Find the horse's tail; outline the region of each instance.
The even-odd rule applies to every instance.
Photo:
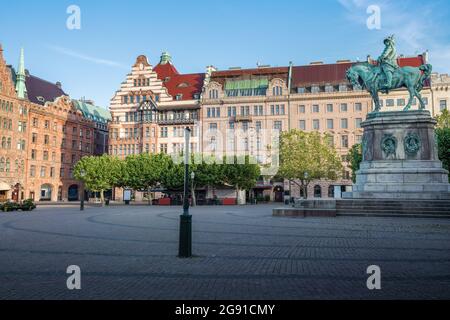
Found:
[[[430,78],[432,71],[432,65],[430,64],[425,64],[419,67],[419,69],[423,72],[419,80],[418,85],[418,89],[420,90],[423,88],[424,84],[424,82]]]

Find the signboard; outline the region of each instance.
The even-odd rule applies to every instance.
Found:
[[[123,200],[126,201],[131,201],[131,190],[124,190],[123,196]]]

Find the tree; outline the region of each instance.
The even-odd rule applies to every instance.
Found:
[[[261,173],[259,165],[251,158],[247,155],[248,156],[235,156],[233,163],[227,164],[226,157],[224,157],[223,163],[220,167],[220,179],[224,185],[226,185],[234,187],[236,191],[236,197],[239,204],[239,191],[244,190],[249,190],[255,186],[258,179]]]
[[[347,157],[350,163],[352,171],[352,180],[354,184],[356,181],[356,173],[359,169],[360,168],[360,164],[362,161],[362,145],[360,144],[356,144],[352,146],[352,147],[349,151],[349,155],[348,153]]]
[[[104,191],[110,189],[119,183],[121,172],[121,162],[118,158],[107,155],[97,157],[91,156],[80,159],[74,168],[74,175],[76,179],[83,181],[87,189],[94,192],[100,192],[101,202],[104,206]]]
[[[151,189],[157,186],[161,182],[163,174],[167,169],[171,160],[170,157],[164,154],[150,154],[144,153],[142,154],[128,156],[125,160],[125,168],[126,176],[124,184],[129,187],[135,190],[147,190],[148,194],[148,201],[151,205]]]
[[[450,171],[450,115],[449,111],[445,108],[440,115],[436,117],[437,122],[437,127],[435,131],[438,148],[438,154],[439,158],[442,162],[443,166],[446,170]]]
[[[440,115],[436,116],[437,123],[437,127],[440,128],[450,128],[450,113],[447,109],[443,109]]]
[[[324,136],[317,132],[306,132],[294,129],[288,132],[282,132],[280,139],[280,167],[278,172],[278,176],[292,181],[301,187],[307,198],[307,187],[311,181],[323,179],[336,180],[340,175],[343,169],[341,160],[334,148],[329,145],[328,136]],[[300,180],[300,185],[295,181]]]
[[[220,166],[217,163],[217,159],[213,156],[203,156],[200,153],[196,154],[191,154],[191,162],[189,168],[189,176],[191,180],[191,184],[192,204],[194,207],[196,204],[196,199],[195,190],[199,187],[206,187],[210,186],[219,185],[221,182]],[[196,175],[192,181],[191,177],[192,171]]]

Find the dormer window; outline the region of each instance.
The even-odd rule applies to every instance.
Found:
[[[273,87],[273,95],[275,96],[279,96],[283,94],[283,90],[281,86],[277,86]]]
[[[188,83],[182,82],[184,83],[180,83],[177,87],[182,88],[188,87],[190,85]]]
[[[38,101],[42,102],[46,102],[45,101],[44,97],[40,96],[38,96],[36,97]]]
[[[175,98],[177,99],[175,100],[179,100],[177,101],[182,100],[183,96],[182,94],[177,94]]]
[[[320,91],[320,87],[318,86],[312,86],[311,89],[311,93],[319,93]]]
[[[171,78],[169,77],[165,77],[164,80],[164,82],[166,82],[170,81]]]

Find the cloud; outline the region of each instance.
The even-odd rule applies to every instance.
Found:
[[[384,36],[394,34],[397,40],[397,44],[400,53],[404,53],[408,55],[419,54],[428,50],[430,55],[430,60],[436,70],[447,72],[450,70],[450,46],[447,45],[448,41],[447,25],[444,22],[448,5],[441,2],[423,2],[407,0],[396,1],[378,0],[337,0],[340,5],[345,9],[346,16],[348,20],[365,28],[366,20],[369,16],[366,12],[367,7],[371,5],[378,5],[381,9],[381,31]],[[379,34],[374,32],[373,35],[378,38]]]
[[[101,65],[105,65],[107,66],[120,68],[124,69],[128,69],[127,67],[117,62],[109,60],[93,57],[80,53],[74,51],[70,49],[58,46],[52,45],[50,45],[47,47],[54,51],[61,53],[65,55],[83,60],[93,63]]]

